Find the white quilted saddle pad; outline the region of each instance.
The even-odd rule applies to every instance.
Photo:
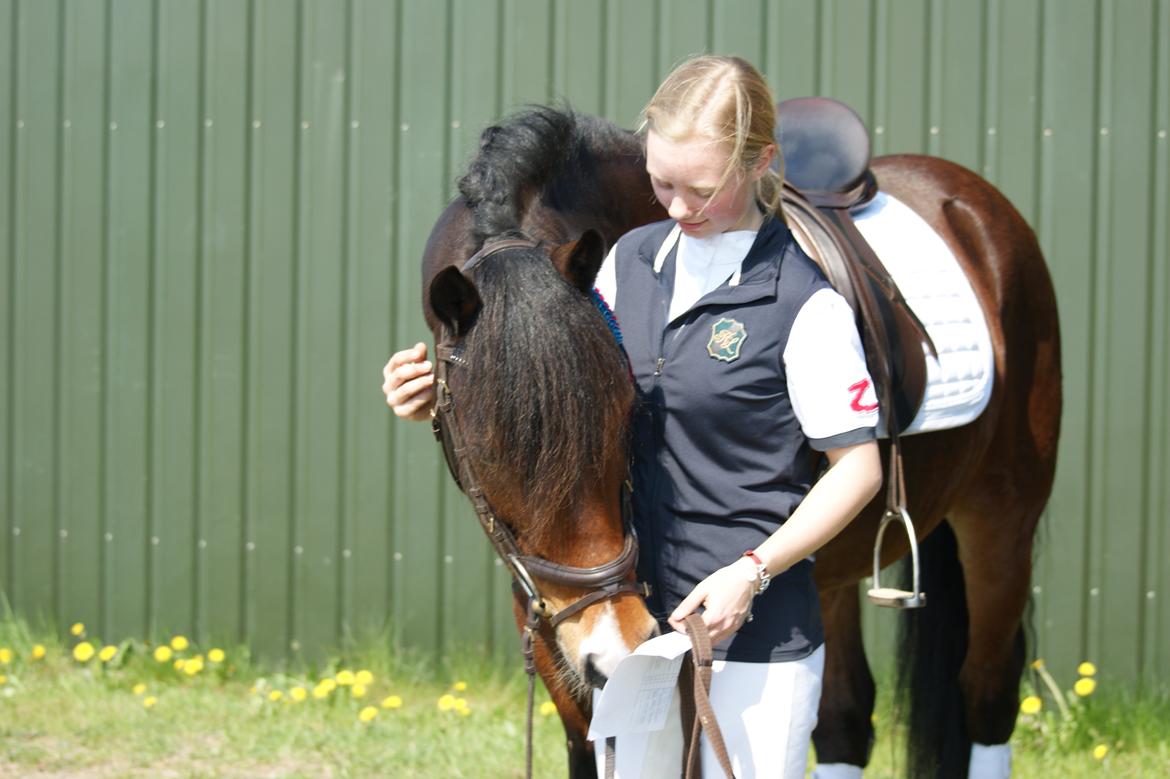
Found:
[[[989,333],[985,317],[972,288],[951,250],[923,219],[903,203],[885,193],[879,193],[871,203],[852,214],[858,229],[887,268],[911,308],[923,323],[938,352],[937,361],[923,344],[927,365],[927,386],[923,405],[904,435],[958,427],[974,420],[986,408],[992,388],[994,365]],[[884,424],[878,429],[884,437]]]

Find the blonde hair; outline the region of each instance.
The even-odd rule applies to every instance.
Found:
[[[705,55],[692,58],[679,65],[667,76],[642,112],[638,132],[643,135],[650,130],[671,141],[680,141],[698,133],[728,147],[728,163],[712,197],[716,196],[736,172],[747,173],[757,166],[766,148],[770,145],[774,148],[774,169],[768,169],[756,183],[755,195],[768,213],[779,213],[784,167],[783,156],[774,141],[775,113],[773,94],[757,68],[741,58],[732,56]]]

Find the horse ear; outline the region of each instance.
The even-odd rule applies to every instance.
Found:
[[[442,323],[456,334],[466,333],[472,323],[481,306],[481,299],[475,285],[456,266],[448,266],[437,274],[431,283],[429,291],[431,308]]]
[[[592,290],[596,276],[605,258],[605,243],[601,235],[593,229],[588,229],[577,240],[562,244],[553,249],[550,254],[553,264],[569,283],[586,294]]]

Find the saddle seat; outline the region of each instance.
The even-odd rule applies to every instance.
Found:
[[[783,101],[777,108],[777,138],[785,160],[785,178],[816,205],[820,193],[846,193],[856,190],[868,177],[872,178],[869,169],[871,150],[869,135],[862,119],[844,103],[825,97],[802,97]],[[849,205],[855,208],[860,202]]]

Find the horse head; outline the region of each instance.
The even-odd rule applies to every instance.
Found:
[[[526,611],[528,599],[547,620],[540,631],[564,684],[580,700],[588,688],[600,684],[626,654],[657,630],[637,591],[632,563],[637,550],[622,507],[623,486],[627,478],[627,428],[634,392],[623,352],[591,296],[593,282],[604,256],[604,239],[591,229],[576,240],[547,248],[524,239],[489,242],[466,263],[446,265],[430,282],[427,302],[438,324],[441,422],[445,426],[453,413],[460,441],[452,471],[475,503],[479,490],[490,509],[489,535],[499,521],[519,551],[509,563],[521,585],[517,599]],[[608,588],[597,596],[598,583]]]

